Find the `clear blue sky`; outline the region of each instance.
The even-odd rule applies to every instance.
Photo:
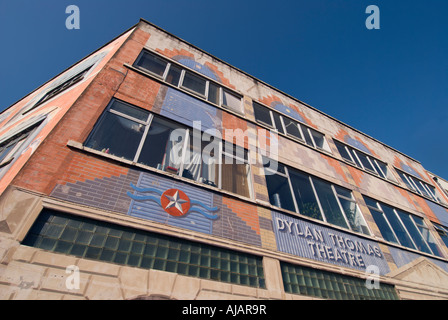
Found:
[[[54,0],[0,0],[0,39],[3,47],[0,53],[0,111],[138,22],[140,17],[153,23],[258,78],[363,132],[420,161],[426,169],[448,179],[448,0],[298,0],[284,1],[244,0],[215,1],[129,0],[124,1],[107,0]],[[69,30],[65,28],[66,6],[76,4],[81,12],[80,30]],[[380,8],[380,30],[369,30],[365,27],[366,7],[372,4]]]

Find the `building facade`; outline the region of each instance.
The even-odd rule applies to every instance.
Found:
[[[0,299],[396,299],[448,299],[448,193],[419,162],[259,80],[144,20],[140,20],[136,25],[0,113]]]

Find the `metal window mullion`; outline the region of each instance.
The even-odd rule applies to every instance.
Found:
[[[278,114],[279,120],[280,118],[280,123],[282,127],[282,131],[284,134],[288,134],[287,129],[286,131],[286,126],[284,122],[283,117],[281,114]],[[274,123],[275,125],[275,122]],[[278,132],[278,129],[277,130]]]
[[[165,68],[165,70],[162,76],[162,80],[166,82],[166,78],[168,74],[171,67],[171,63],[169,62],[168,62]]]
[[[311,176],[308,176],[309,180],[311,185],[317,202],[324,222],[327,222],[326,216],[322,206],[318,195],[315,188],[313,180]]]
[[[112,109],[108,110],[108,111],[116,115],[120,116],[124,118],[138,123],[144,125],[146,125],[148,121],[143,121],[132,117],[128,115]]]
[[[301,124],[297,122],[296,125],[297,126],[299,131],[301,135],[301,139],[306,143],[305,135],[304,134],[302,128],[302,124]]]
[[[381,175],[380,174],[375,166],[373,162],[374,159],[372,157],[372,161],[368,155],[365,155],[365,156],[370,164],[374,171],[377,175]]]
[[[270,116],[271,122],[271,126],[278,131],[279,129],[277,128],[273,114],[273,111],[272,110],[268,110]],[[281,123],[282,125],[282,120]]]
[[[218,185],[219,189],[222,189],[222,171],[223,157],[223,153],[222,149],[223,145],[222,139],[219,140],[218,161],[219,168],[218,177]]]
[[[297,202],[294,191],[290,177],[288,168],[285,165],[284,170],[285,168],[285,173],[288,183],[292,197],[294,206],[296,212],[300,214],[300,212],[298,208]]]
[[[311,129],[307,127],[306,129],[307,129],[310,136],[311,140],[313,144],[313,147],[316,148],[317,148],[316,145],[313,134],[312,135]]]
[[[205,98],[208,102],[209,91],[209,89],[210,81],[208,80],[206,80],[205,91]]]
[[[187,127],[187,129],[185,129],[184,140],[185,140],[184,142],[181,159],[181,163],[179,169],[179,176],[182,176],[183,174],[184,167],[186,154],[187,154],[188,143],[190,138],[190,131]]]
[[[353,156],[351,150],[347,147],[349,146],[343,145],[343,147],[344,147],[352,162],[356,165],[357,165],[356,161],[353,158]]]
[[[183,82],[185,77],[185,73],[186,73],[185,69],[181,69],[181,72],[178,85],[177,87],[180,88],[183,86]]]
[[[148,119],[147,123],[145,124],[146,126],[142,137],[139,145],[136,152],[133,162],[137,163],[141,153],[142,149],[147,137],[149,130],[149,129],[154,118],[154,115],[150,113]]]
[[[382,177],[387,178],[386,172],[385,174],[382,169],[377,160],[373,158],[374,163],[375,161],[376,167],[374,165],[374,168],[380,171],[379,173]]]
[[[359,156],[358,158],[357,151],[353,149],[352,148],[352,152],[358,161],[357,163],[359,163],[360,164],[362,169],[366,170],[362,162],[361,160],[360,162]],[[356,163],[356,161],[354,162]]]

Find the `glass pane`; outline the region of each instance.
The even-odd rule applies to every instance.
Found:
[[[245,163],[246,164],[240,164],[235,160],[230,165],[223,155],[222,162],[222,180],[221,185],[222,189],[239,194],[246,197],[250,197],[250,176],[249,178],[250,172],[249,165]]]
[[[219,169],[219,162],[216,154],[219,147],[219,143],[213,148],[209,146],[213,146],[213,142],[208,142],[211,140],[194,142],[192,134],[190,135],[189,144],[189,148],[184,161],[184,166],[182,176],[194,180],[216,187],[218,187]]]
[[[167,76],[165,81],[175,86],[178,86],[181,73],[181,69],[173,65],[171,65]]]
[[[160,118],[155,117],[152,122],[140,155],[138,162],[161,170],[165,170],[174,173],[178,173],[182,160],[182,153],[186,130],[178,125]]]
[[[279,175],[266,174],[266,181],[270,202],[272,205],[292,211],[296,211],[294,204],[291,192],[287,178]]]
[[[318,179],[313,179],[314,186],[326,218],[327,222],[346,228],[348,227],[343,216],[332,189],[330,184],[322,180]]]
[[[365,169],[371,171],[375,172],[375,170],[369,160],[367,156],[360,152],[356,151],[354,151],[358,156],[359,159],[362,163]]]
[[[89,139],[86,144],[87,147],[130,160],[134,159],[136,152],[141,140],[145,127],[145,126],[134,121],[129,120],[109,112],[107,112],[95,129],[93,134]]]
[[[275,127],[278,131],[279,132],[284,134],[285,133],[283,127],[281,120],[281,119],[280,115],[274,112],[272,112],[273,117],[274,119]]]
[[[406,213],[396,209],[397,212],[400,217],[401,220],[404,224],[407,230],[414,241],[415,245],[416,245],[418,250],[423,252],[430,253],[431,253],[431,251],[423,239],[412,220],[411,219],[410,215]]]
[[[412,242],[406,231],[400,222],[392,207],[389,206],[384,204],[380,204],[384,212],[398,239],[400,243],[404,246],[415,249],[415,247]]]
[[[186,71],[182,85],[185,88],[190,90],[203,96],[205,96],[206,80]]]
[[[357,205],[356,206],[356,202],[348,200],[344,198],[339,197],[339,200],[351,227],[353,231],[360,232],[365,234],[369,234],[369,232],[367,226],[361,213]]]
[[[322,148],[320,149],[328,150],[328,147],[326,143],[324,135],[314,130],[310,129],[312,135],[317,148]]]
[[[307,144],[313,147],[314,147],[314,144],[312,140],[309,132],[307,127],[300,124],[298,125],[300,126],[304,137]]]
[[[352,162],[352,160],[344,145],[339,143],[335,141],[335,144],[342,158],[351,162]]]
[[[376,160],[372,160],[378,173],[381,177],[386,178],[388,177],[388,172],[386,164],[385,164],[380,161]]]
[[[149,71],[161,77],[162,77],[164,73],[166,68],[167,62],[152,54],[147,52],[146,52],[141,55],[141,56],[139,60],[137,61],[136,65]]]
[[[286,132],[291,135],[299,139],[303,140],[302,135],[298,127],[296,122],[291,120],[291,119],[284,117],[283,116],[284,125],[285,123]]]
[[[256,120],[273,127],[272,120],[270,115],[270,111],[266,108],[254,102],[253,105],[254,111],[254,115]]]
[[[149,112],[143,109],[130,105],[127,104],[120,101],[114,100],[113,104],[112,104],[110,109],[113,110],[117,111],[126,115],[142,121],[145,122],[147,121],[149,116]]]
[[[422,218],[415,216],[411,216],[416,224],[423,238],[429,246],[434,254],[438,256],[442,256],[440,251],[437,245],[435,240],[426,226]]]
[[[397,172],[402,180],[406,185],[409,189],[413,190],[415,189],[409,182],[406,177],[402,172],[398,171]]]
[[[395,243],[399,243],[398,242],[390,227],[387,222],[383,213],[375,210],[370,210],[371,213],[381,233],[381,234],[385,240]]]
[[[290,170],[290,178],[299,211],[302,214],[316,219],[323,220],[316,197],[312,188],[309,178],[309,176],[295,171]]]
[[[219,87],[213,83],[211,82],[209,82],[208,100],[209,101],[216,104],[219,104]]]
[[[227,107],[232,110],[239,113],[242,113],[242,107],[241,98],[225,90],[223,90],[223,106]]]

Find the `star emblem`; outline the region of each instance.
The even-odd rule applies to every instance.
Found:
[[[168,213],[173,216],[181,216],[186,214],[190,208],[190,200],[186,194],[182,191],[177,189],[169,189],[162,194],[161,199],[161,204],[164,210]]]

